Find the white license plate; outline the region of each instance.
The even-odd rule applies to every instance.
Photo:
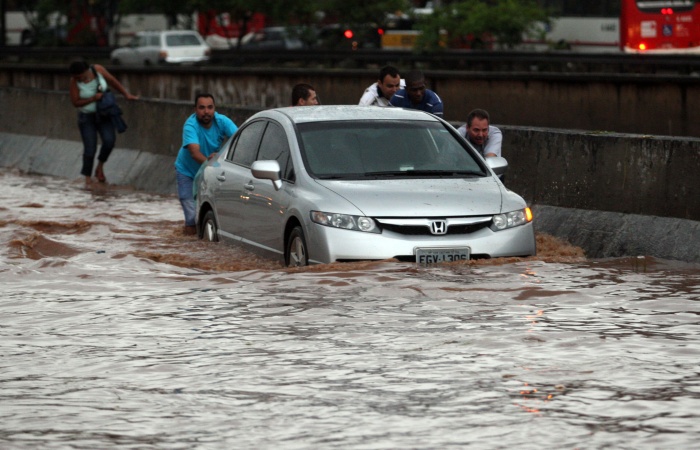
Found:
[[[415,253],[416,255],[416,262],[423,265],[447,262],[452,262],[464,260],[469,260],[470,256],[470,248],[466,247],[460,248],[417,248]]]

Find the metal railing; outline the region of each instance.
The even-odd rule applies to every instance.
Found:
[[[363,49],[355,51],[345,50],[336,51],[322,50],[260,50],[238,49],[212,50],[211,66],[269,66],[282,64],[291,67],[344,68],[373,68],[387,64],[393,64],[402,69],[417,68],[428,70],[459,70],[493,72],[544,72],[595,73],[700,74],[700,59],[696,56],[674,55],[655,55],[612,53],[587,53],[565,52],[475,51],[461,50],[427,53],[419,53],[408,51],[375,50]],[[0,62],[56,63],[63,64],[80,57],[94,62],[109,63],[109,56],[113,48],[105,47],[55,47],[51,48],[7,46],[0,48]]]

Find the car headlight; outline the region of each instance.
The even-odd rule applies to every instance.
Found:
[[[491,227],[492,231],[498,231],[511,228],[529,223],[534,219],[530,208],[524,208],[524,209],[496,215],[493,216]]]
[[[381,231],[373,219],[363,216],[358,216],[325,212],[317,211],[311,211],[311,220],[316,223],[326,226],[350,230],[374,233],[380,233]]]

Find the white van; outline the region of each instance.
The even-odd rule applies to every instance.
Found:
[[[111,64],[138,65],[181,64],[200,64],[209,61],[211,53],[211,49],[198,32],[189,30],[170,30],[168,31],[146,31],[136,33],[128,45],[114,50],[110,56]]]

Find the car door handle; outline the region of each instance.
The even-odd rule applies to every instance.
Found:
[[[253,182],[249,182],[249,183],[244,185],[244,188],[248,191],[253,191],[255,188],[254,184],[251,183]]]
[[[223,182],[225,181],[226,177],[225,178],[225,173],[222,173],[216,177],[217,180]]]

